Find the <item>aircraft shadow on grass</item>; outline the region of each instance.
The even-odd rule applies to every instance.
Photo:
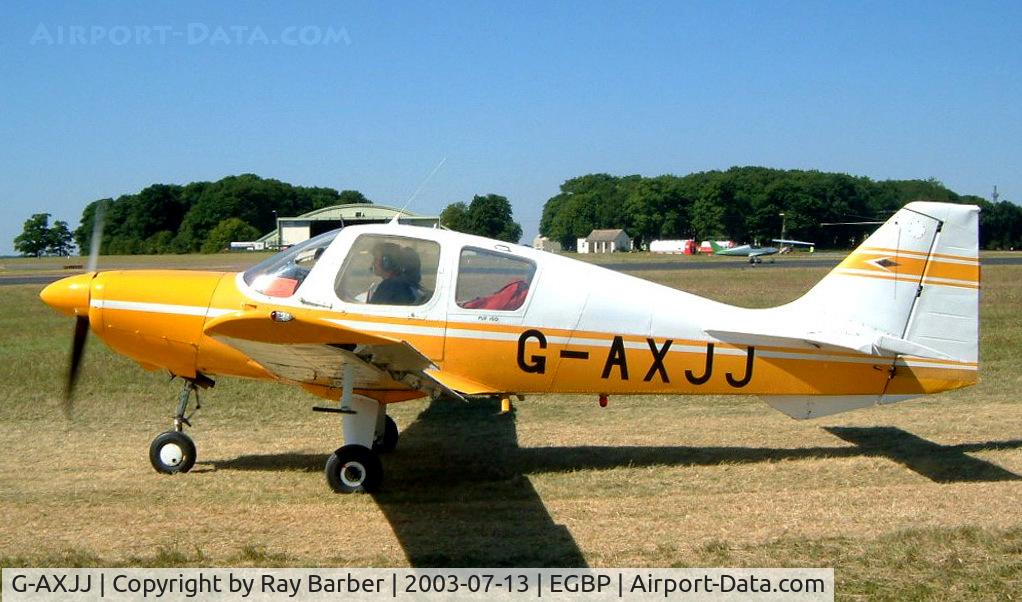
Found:
[[[1022,477],[992,463],[967,455],[977,451],[1022,448],[1022,439],[942,446],[893,427],[826,427],[827,431],[854,446],[793,448],[701,447],[674,446],[648,447],[595,446],[519,448],[514,415],[499,415],[499,402],[486,400],[467,403],[439,400],[430,404],[402,433],[399,448],[385,459],[388,473],[384,491],[374,496],[413,566],[556,566],[585,567],[585,558],[567,528],[555,522],[526,474],[635,466],[710,466],[725,463],[752,463],[788,460],[860,457],[886,457],[935,482],[944,483],[1018,480]],[[321,473],[327,454],[245,455],[231,460],[208,462],[216,469],[245,470],[300,470]]]

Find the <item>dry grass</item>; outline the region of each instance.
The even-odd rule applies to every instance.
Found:
[[[495,402],[399,404],[391,411],[404,432],[397,452],[386,459],[387,487],[378,497],[331,495],[320,472],[327,453],[340,443],[337,419],[306,411],[315,401],[293,388],[225,379],[204,397],[205,407],[193,430],[200,457],[194,473],[169,477],[154,474],[145,455],[151,437],[167,428],[178,384],[141,370],[93,340],[83,374],[79,406],[74,422],[63,419],[57,402],[72,325],[36,300],[37,287],[5,287],[0,305],[1,444],[6,453],[0,467],[0,565],[348,565],[835,566],[839,598],[1006,598],[1022,586],[1022,439],[1016,392],[1022,383],[1018,352],[1022,338],[1020,267],[992,267],[984,270],[982,384],[950,394],[808,422],[794,422],[754,399],[718,397],[613,398],[604,410],[591,397],[545,396],[519,402],[516,416],[498,416]],[[760,269],[650,273],[669,284],[749,307],[790,300],[825,273],[823,269]]]

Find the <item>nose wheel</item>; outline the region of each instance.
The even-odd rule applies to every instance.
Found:
[[[190,418],[201,408],[198,391],[198,387],[209,387],[214,383],[206,377],[186,380],[179,396],[177,410],[174,416],[174,428],[159,435],[152,441],[149,451],[150,462],[156,471],[163,474],[188,473],[193,467],[197,456],[195,444],[189,436],[183,432],[186,425],[191,426]],[[194,394],[196,408],[190,413],[186,414],[190,400]]]
[[[196,458],[196,446],[190,437],[181,431],[167,431],[156,437],[151,443],[149,453],[150,462],[157,472],[165,474],[187,473],[194,465]]]

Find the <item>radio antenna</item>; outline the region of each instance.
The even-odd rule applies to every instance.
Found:
[[[448,159],[445,155],[434,168],[426,177],[394,217],[393,220],[396,223],[400,217],[429,181],[440,169]]]

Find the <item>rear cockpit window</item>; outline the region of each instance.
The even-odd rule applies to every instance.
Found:
[[[322,254],[338,234],[339,230],[334,230],[320,235],[296,245],[267,259],[246,271],[243,276],[245,282],[257,292],[272,297],[291,297],[307,276]]]
[[[424,304],[432,298],[435,290],[440,251],[440,245],[433,241],[396,236],[367,234],[356,239],[336,279],[335,288],[338,298],[349,303],[414,306]]]
[[[511,311],[519,309],[526,300],[536,268],[534,262],[486,250],[466,247],[462,251],[460,256],[456,290],[456,302],[459,307],[467,309],[479,309],[503,311]]]

